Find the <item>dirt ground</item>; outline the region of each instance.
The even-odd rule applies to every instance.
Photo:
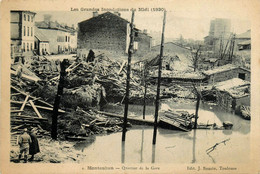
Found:
[[[65,162],[74,163],[79,163],[83,160],[85,156],[80,149],[75,148],[77,142],[65,141],[59,141],[53,140],[49,137],[44,137],[42,138],[38,138],[40,149],[40,153],[36,154],[33,161],[28,161],[28,163],[67,163]],[[13,162],[18,163],[19,148],[18,145],[17,146],[13,146],[11,147],[10,156],[10,160]],[[19,163],[24,163],[23,156]],[[86,140],[91,142],[94,138],[94,136],[88,140]],[[30,154],[29,157],[30,159]]]

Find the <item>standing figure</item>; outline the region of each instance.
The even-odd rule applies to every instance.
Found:
[[[30,145],[29,149],[29,153],[31,156],[32,157],[28,160],[31,161],[34,159],[34,155],[38,153],[39,151],[40,153],[40,150],[37,137],[35,133],[35,130],[33,129],[31,129],[30,133],[30,137],[32,141],[32,143]]]
[[[28,133],[27,133],[28,131],[26,127],[23,131],[23,133],[24,134],[20,135],[18,143],[20,148],[19,160],[19,162],[22,156],[23,153],[24,155],[24,161],[26,164],[29,150],[29,147],[31,143],[31,139]]]

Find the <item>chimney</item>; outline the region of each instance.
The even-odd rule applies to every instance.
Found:
[[[145,34],[147,34],[147,29],[144,29],[143,32]]]
[[[74,26],[74,24],[72,24],[72,28],[75,29]]]
[[[49,23],[51,20],[52,15],[48,14],[45,14],[44,17],[44,22]]]
[[[117,11],[115,12],[114,13],[114,14],[120,17],[122,15]]]
[[[98,12],[96,11],[94,12],[93,13],[93,17],[97,17],[98,16]]]

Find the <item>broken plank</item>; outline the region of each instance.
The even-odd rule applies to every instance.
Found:
[[[124,61],[121,66],[120,69],[117,74],[119,75],[121,72],[123,68],[126,63],[126,61]]]
[[[20,116],[10,116],[13,118],[22,118],[29,119],[42,120],[47,120],[45,121],[49,120],[46,118],[42,118],[30,116],[22,115],[18,115]]]
[[[24,123],[31,123],[40,124],[40,122],[38,121],[34,121],[26,120],[25,122],[25,120],[11,119],[11,122]]]
[[[10,112],[12,113],[21,112],[23,111],[21,110],[11,110]]]
[[[12,94],[10,95],[12,96],[21,95],[21,93],[14,93]]]
[[[37,98],[38,97],[30,96],[29,94],[29,97],[42,103],[47,105],[51,107],[52,107],[54,106],[44,101]],[[28,94],[22,91],[11,85],[11,88],[24,95],[27,96]]]
[[[13,130],[14,130],[18,129],[24,126],[25,125],[19,125],[14,127],[10,128]]]
[[[44,110],[53,111],[53,108],[49,107],[42,106],[38,105],[35,105],[37,109],[43,109]],[[19,101],[15,101],[11,100],[11,103],[17,104],[21,104],[24,102]],[[57,110],[60,112],[58,113],[65,113],[65,111],[61,109]],[[31,106],[31,105],[27,103],[26,106]]]
[[[21,110],[23,111],[26,103],[27,103],[28,99],[29,99],[29,95],[27,95],[20,109]],[[21,112],[19,112],[18,115],[21,115]]]
[[[29,100],[29,102],[33,108],[35,112],[39,118],[43,118],[42,117],[38,110],[34,104],[32,100]]]

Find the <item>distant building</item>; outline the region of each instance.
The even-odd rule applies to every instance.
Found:
[[[228,39],[229,39],[231,32],[231,20],[229,19],[215,18],[217,19],[211,20],[210,25],[209,35],[205,37],[204,38],[204,43],[212,48],[213,51],[218,51],[218,50],[220,46],[220,42],[223,42],[224,46],[226,44]]]
[[[35,26],[39,29],[39,31],[45,35],[49,41],[49,48],[50,53],[55,54],[68,52],[75,51],[77,47],[77,46],[75,41],[77,37],[77,30],[72,27],[70,27],[66,25],[62,25],[56,21],[55,22],[51,21],[51,15],[44,15],[44,21],[39,22],[35,22]]]
[[[11,26],[11,57],[15,57],[17,53],[18,54],[22,55],[22,52],[28,52],[34,50],[34,26],[35,22],[34,18],[36,13],[29,11],[11,11],[11,16],[10,20]]]
[[[235,37],[235,46],[234,50],[236,51],[245,50],[251,50],[251,30],[249,30],[245,32],[237,35]]]
[[[230,64],[227,64],[227,65],[216,67],[218,68],[211,69],[203,72],[203,73],[206,77],[208,83],[210,84],[214,84],[214,83],[223,81],[235,78],[239,78],[246,81],[250,81],[250,70]]]
[[[88,53],[90,49],[94,50],[104,50],[112,53],[117,56],[122,56],[127,55],[130,39],[129,34],[130,36],[130,22],[120,17],[120,13],[114,13],[108,12],[98,15],[97,12],[93,12],[93,17],[87,20],[78,23],[78,29],[79,27],[78,36],[78,57],[87,57]],[[140,56],[145,54],[150,51],[151,47],[151,37],[147,33],[147,31],[142,31],[134,27],[134,56]]]

